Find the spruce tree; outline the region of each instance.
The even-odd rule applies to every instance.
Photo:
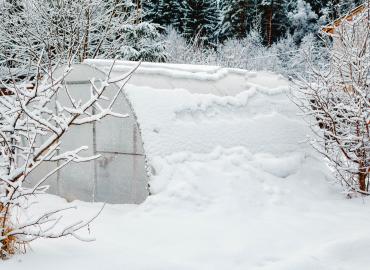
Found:
[[[183,34],[188,40],[197,41],[197,43],[202,43],[207,46],[213,44],[217,41],[217,28],[219,20],[219,14],[216,1],[211,0],[184,0],[183,10],[184,18]]]
[[[288,11],[292,9],[292,2],[288,0],[262,0],[259,6],[261,11],[261,20],[262,34],[264,41],[266,45],[270,46],[276,41],[287,33],[290,27],[289,22],[288,15]]]
[[[220,29],[220,34],[223,39],[230,38],[236,38],[240,39],[246,37],[253,23],[258,15],[257,8],[257,0],[223,0],[222,3],[222,7],[223,17]]]
[[[144,0],[142,1],[143,17],[144,21],[147,21],[159,24],[161,24],[161,17],[159,12],[161,0]]]
[[[160,0],[159,6],[159,10],[158,11],[161,18],[161,25],[169,26],[170,25],[174,27],[174,28],[178,30],[182,30],[181,9],[181,1],[177,0]]]
[[[181,0],[147,0],[143,2],[144,18],[145,21],[149,21],[163,26],[172,26],[178,31],[182,31],[182,26],[183,26],[181,18],[182,14],[181,15],[182,9],[182,4]]]
[[[317,33],[318,29],[317,20],[318,22],[318,16],[313,10],[310,4],[303,0],[297,0],[296,6],[292,12],[289,12],[289,18],[291,26],[291,32],[293,39],[297,44],[301,42],[303,38],[309,34]]]
[[[331,1],[329,0],[330,1],[314,0],[306,0],[307,3],[311,6],[313,11],[317,14],[319,15],[322,14],[322,10],[326,7],[327,2]]]

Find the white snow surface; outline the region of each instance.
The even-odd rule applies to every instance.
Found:
[[[79,232],[84,236],[94,236],[96,241],[87,243],[71,238],[52,240],[38,240],[32,243],[32,249],[26,255],[18,255],[7,261],[0,263],[0,269],[13,270],[33,269],[44,270],[72,269],[107,270],[206,270],[319,270],[370,269],[370,228],[369,201],[365,198],[346,199],[340,192],[340,188],[331,183],[330,172],[324,161],[306,144],[306,137],[309,131],[298,115],[298,111],[287,96],[288,82],[279,76],[269,73],[257,73],[238,71],[221,94],[210,89],[205,90],[192,88],[199,81],[196,77],[185,87],[178,87],[174,80],[171,87],[150,87],[150,80],[130,84],[125,88],[140,122],[145,149],[151,169],[151,195],[142,205],[106,205],[102,213],[91,225],[89,229]],[[93,216],[103,204],[76,201],[67,204],[77,205],[78,209],[66,215],[61,222],[65,223]],[[172,78],[183,79],[178,72],[195,73],[204,83],[203,73],[216,73],[221,71],[216,67],[198,67],[163,65],[160,69],[174,70]],[[67,203],[63,199],[46,194],[32,210],[36,212],[44,207],[52,209]],[[159,69],[150,72],[164,76]],[[215,83],[225,79],[220,77]],[[233,73],[227,70],[222,73]]]

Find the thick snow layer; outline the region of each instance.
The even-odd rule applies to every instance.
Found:
[[[238,69],[223,68],[214,66],[190,65],[147,63],[141,63],[130,79],[130,84],[137,86],[144,86],[157,89],[185,89],[192,93],[212,94],[222,96],[235,95],[246,90],[258,85],[259,89],[267,93],[279,91],[286,88],[288,84],[286,80],[279,76],[266,72],[250,72]],[[111,78],[121,77],[125,73],[129,72],[138,65],[137,62],[120,61],[116,61],[112,69],[113,60],[86,60],[85,63],[108,73],[111,69]],[[269,76],[269,80],[265,79]]]
[[[308,130],[297,115],[298,111],[286,95],[288,83],[280,77],[269,73],[244,73],[239,75],[244,83],[234,82],[243,88],[233,92],[234,85],[230,83],[224,93],[234,93],[229,95],[176,86],[165,88],[149,87],[150,81],[128,85],[127,92],[138,117],[152,174],[150,183],[152,195],[142,205],[108,205],[89,229],[81,232],[83,236],[93,235],[96,242],[86,243],[74,239],[40,240],[32,243],[32,250],[25,255],[15,257],[0,264],[0,269],[13,270],[33,269],[44,270],[74,269],[105,270],[127,269],[132,270],[226,270],[350,270],[355,269],[368,270],[370,263],[370,208],[368,199],[346,199],[338,187],[330,183],[330,173],[324,161],[311,150],[305,141]],[[70,203],[78,206],[77,210],[64,217],[63,223],[93,216],[102,205],[77,202]],[[48,208],[54,208],[66,204],[62,199],[48,195],[40,198],[40,204]],[[35,205],[33,211],[39,211],[43,207]],[[185,72],[189,72],[188,67],[181,67]],[[215,72],[210,68],[206,72]]]
[[[253,152],[261,152],[284,153],[302,147],[299,143],[304,140],[307,132],[304,124],[296,114],[297,110],[287,97],[286,93],[290,87],[288,81],[281,76],[267,72],[249,72],[244,70],[232,69],[210,66],[141,63],[125,88],[126,92],[136,114],[142,133],[144,148],[149,158],[186,151],[196,153],[209,153],[216,147],[229,148],[243,146]],[[115,61],[111,74],[112,78],[121,76],[124,72],[129,72],[138,63],[125,61]],[[87,60],[86,63],[107,72],[112,68],[113,60]]]
[[[84,243],[74,239],[40,240],[32,243],[32,249],[28,254],[16,257],[1,264],[6,270],[21,270],[29,268],[43,270],[81,269],[98,270],[102,269],[159,270],[202,270],[206,269],[265,270],[333,270],[356,269],[367,270],[370,260],[368,253],[370,246],[370,220],[368,202],[357,199],[347,200],[326,181],[326,166],[316,157],[302,153],[288,153],[283,156],[268,154],[252,154],[244,148],[223,149],[219,148],[208,154],[179,153],[155,160],[156,174],[153,181],[154,195],[140,206],[120,205],[108,205],[90,228],[91,233],[97,240],[91,243]],[[74,202],[79,208],[70,216],[64,217],[68,221],[93,216],[102,205]],[[47,196],[41,200],[44,206],[53,207],[64,204],[61,199]],[[83,235],[90,234],[84,230]]]
[[[208,153],[218,146],[226,148],[242,146],[253,152],[260,152],[283,153],[303,147],[300,143],[304,141],[307,131],[305,125],[297,115],[297,110],[285,94],[288,87],[279,85],[269,88],[269,93],[266,90],[268,82],[264,82],[265,86],[260,86],[253,80],[252,86],[234,96],[221,96],[209,94],[195,94],[185,89],[155,89],[143,86],[136,86],[131,84],[127,86],[127,94],[132,103],[141,127],[145,150],[149,157],[160,155],[161,156],[179,152],[188,151],[198,153]],[[272,80],[277,80],[276,75],[270,76]],[[252,77],[257,80],[261,78]]]

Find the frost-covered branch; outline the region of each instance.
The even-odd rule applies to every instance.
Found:
[[[343,185],[347,193],[358,193],[369,195],[370,181],[370,134],[369,130],[370,122],[370,73],[370,25],[366,14],[351,22],[345,21],[338,27],[333,35],[333,46],[326,47],[326,52],[330,59],[325,66],[318,67],[311,59],[309,51],[306,50],[308,71],[306,77],[296,81],[297,86],[294,90],[294,99],[306,115],[316,135],[312,141],[313,146],[327,159],[335,170],[337,178]]]
[[[27,200],[36,195],[45,193],[48,189],[47,180],[61,169],[71,163],[78,163],[92,161],[100,156],[83,156],[82,154],[88,147],[83,146],[67,151],[63,151],[60,146],[67,131],[77,125],[85,125],[100,121],[107,117],[124,118],[128,115],[118,113],[113,110],[113,106],[122,89],[117,89],[110,100],[105,95],[112,81],[127,81],[135,69],[122,77],[112,80],[109,73],[105,80],[91,80],[90,92],[86,91],[86,97],[82,100],[76,98],[69,92],[65,80],[72,68],[67,66],[61,76],[55,76],[52,68],[48,74],[40,72],[44,69],[38,67],[34,70],[40,71],[36,75],[37,81],[31,87],[25,83],[15,83],[9,84],[3,83],[9,95],[0,97],[0,257],[4,258],[15,252],[15,247],[26,243],[40,237],[49,238],[55,238],[70,235],[80,238],[75,232],[88,225],[90,221],[80,221],[74,224],[70,224],[58,231],[54,230],[59,221],[60,214],[68,209],[58,209],[53,212],[45,212],[37,218],[20,223],[17,209],[25,209]],[[44,162],[57,162],[57,166],[49,171],[34,184],[29,186],[29,176]],[[69,102],[60,102],[57,97],[63,95],[68,96]]]
[[[158,30],[159,26],[148,22],[138,22],[138,4],[130,0],[60,0],[56,1],[44,0],[27,0],[17,1],[5,0],[0,2],[0,79],[8,82],[13,78],[24,80],[34,76],[40,71],[44,73],[49,73],[51,68],[72,62],[80,62],[88,58],[117,58],[131,60],[164,61],[166,57],[164,50],[164,45]]]

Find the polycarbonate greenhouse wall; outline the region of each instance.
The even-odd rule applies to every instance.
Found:
[[[99,159],[85,163],[69,164],[49,180],[50,192],[61,196],[69,200],[77,200],[117,203],[142,203],[148,195],[148,183],[145,158],[141,136],[134,114],[124,95],[120,94],[113,108],[114,112],[128,114],[128,118],[120,118],[108,117],[97,123],[74,127],[70,129],[64,138],[61,146],[62,150],[70,150],[87,145],[90,149],[84,152],[85,155],[102,155]],[[85,64],[74,65],[72,70],[65,79],[66,86],[75,100],[85,100],[90,96],[91,79],[104,80],[107,75],[97,69]],[[32,181],[36,181],[39,177],[59,165],[48,163],[31,176]],[[119,88],[114,84],[110,84],[105,96],[112,98]],[[65,104],[70,102],[64,90],[57,98],[60,103]]]

